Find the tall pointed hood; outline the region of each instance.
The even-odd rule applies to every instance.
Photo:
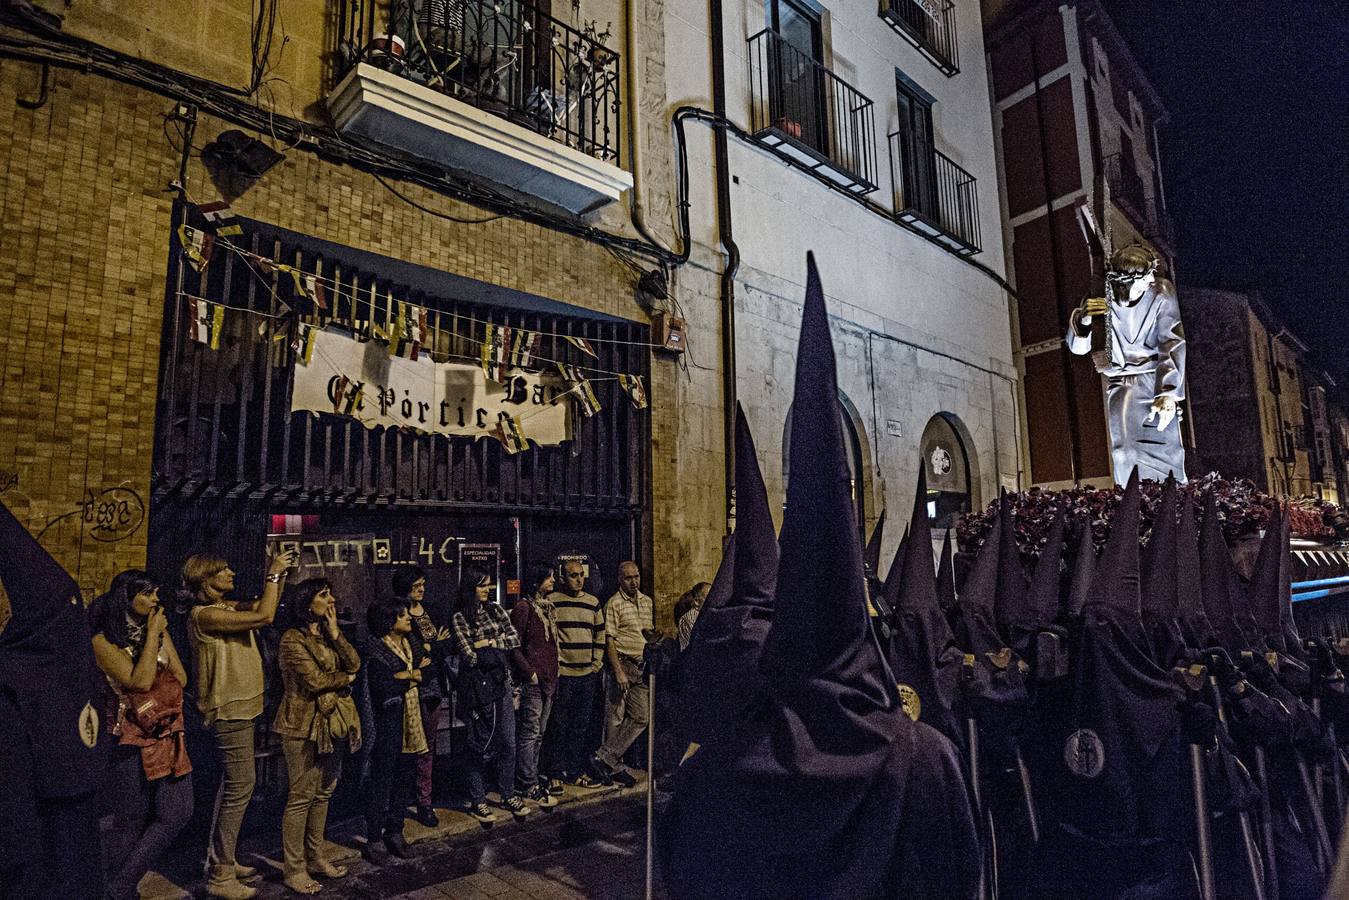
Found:
[[[963,656],[948,622],[938,603],[926,498],[927,492],[925,473],[920,465],[909,529],[886,582],[886,598],[896,617],[887,656],[902,693],[907,690],[918,699],[920,720],[934,726],[959,746],[963,740],[961,726],[953,711],[957,700]]]
[[[893,610],[893,604],[898,596],[899,588],[902,578],[902,564],[909,541],[910,533],[910,525],[906,524],[902,535],[883,584],[883,593]]]
[[[1280,562],[1279,566],[1280,620],[1286,650],[1291,654],[1302,654],[1305,650],[1293,615],[1291,595],[1291,518],[1286,509],[1281,521],[1282,529]]]
[[[958,613],[956,625],[958,645],[965,651],[977,654],[997,651],[1006,645],[996,627],[994,619],[995,596],[999,579],[1000,537],[1003,530],[1003,520],[997,519],[978,550],[958,601]]]
[[[1037,629],[1043,629],[1053,624],[1059,613],[1061,581],[1060,572],[1063,554],[1066,515],[1060,508],[1054,518],[1049,535],[1034,568],[1028,595],[1028,603]]]
[[[704,745],[678,768],[672,802],[661,814],[662,852],[678,863],[666,868],[669,893],[682,900],[734,896],[866,897],[891,893],[895,876],[906,874],[906,826],[916,816],[958,822],[967,805],[950,745],[905,716],[895,684],[873,635],[867,613],[861,545],[856,532],[839,411],[834,359],[823,295],[813,257],[809,257],[806,298],[799,348],[790,440],[792,461],[772,622],[759,660],[762,679],[752,714],[739,717],[724,739]],[[938,810],[927,814],[918,798],[939,795]],[[886,840],[858,840],[858,835],[887,835]]]
[[[943,546],[938,565],[936,588],[939,604],[944,612],[949,612],[956,604],[957,600],[951,530],[947,529],[944,539]]]
[[[76,583],[4,505],[0,502],[0,579],[11,606],[11,616],[0,635],[0,693],[6,693],[22,715],[22,723],[1,722],[6,740],[26,740],[41,751],[42,766],[30,775],[38,797],[73,797],[92,791],[102,781],[102,752],[106,747],[97,713],[100,681],[94,662],[81,594]]]
[[[1097,564],[1087,609],[1099,617],[1128,629],[1141,625],[1139,540],[1139,479],[1136,468],[1131,474],[1123,494],[1112,518],[1109,537]]]
[[[1181,507],[1180,521],[1177,527],[1176,560],[1177,615],[1187,644],[1193,648],[1202,650],[1213,646],[1218,641],[1213,626],[1208,618],[1202,599],[1202,570],[1195,505],[1188,495],[1180,499]]]
[[[759,681],[759,656],[770,625],[778,559],[778,546],[753,439],[743,409],[736,410],[736,468],[737,526],[697,621],[683,663],[683,679],[692,689],[681,694],[681,718],[690,740],[703,744],[722,737],[751,701]]]
[[[1142,602],[1144,617],[1148,619],[1173,619],[1177,617],[1176,570],[1177,512],[1177,490],[1174,478],[1168,477],[1164,485],[1159,506],[1154,519],[1150,537],[1143,555]]]
[[[1283,532],[1283,504],[1277,504],[1266,528],[1248,590],[1248,600],[1261,633],[1272,648],[1281,652],[1287,652],[1281,621],[1281,594],[1282,558],[1288,549]]]
[[[1233,592],[1237,579],[1233,562],[1222,531],[1215,491],[1210,491],[1205,498],[1205,511],[1200,538],[1201,588],[1203,603],[1208,619],[1225,649],[1234,654],[1247,649],[1246,640],[1236,621]]]
[[[759,667],[773,683],[803,679],[822,679],[859,694],[852,702],[889,708],[894,698],[895,686],[886,678],[871,631],[867,607],[861,550],[857,535],[839,407],[835,358],[823,293],[813,255],[809,255],[806,297],[799,342],[790,436],[793,462],[787,494],[787,510],[779,540],[780,553],[773,623],[765,642]]]
[[[998,559],[997,590],[995,604],[997,622],[1004,634],[1023,633],[1032,627],[1031,618],[1027,605],[1025,572],[1022,565],[1017,541],[1012,505],[1004,489],[999,495],[999,521],[1001,525]]]
[[[1078,539],[1075,547],[1074,564],[1067,597],[1066,614],[1072,619],[1081,615],[1089,596],[1096,569],[1097,559],[1090,517],[1084,517],[1079,521]]]
[[[882,509],[864,550],[863,559],[867,577],[880,579],[879,569],[882,544],[883,540],[886,511]]]

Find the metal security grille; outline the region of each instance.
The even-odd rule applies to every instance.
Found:
[[[473,439],[365,426],[351,417],[290,411],[296,325],[293,317],[281,315],[293,299],[284,273],[269,273],[242,255],[217,246],[203,273],[184,263],[174,241],[169,271],[152,478],[155,497],[249,499],[288,507],[386,506],[514,511],[571,511],[628,516],[642,508],[648,468],[649,410],[636,410],[615,380],[593,382],[603,408],[591,418],[574,413],[573,439],[555,447],[538,447],[510,456],[494,438]],[[648,328],[632,323],[512,309],[432,295],[417,284],[390,281],[335,254],[305,249],[301,240],[269,234],[262,225],[230,240],[242,249],[333,280],[341,286],[330,300],[336,319],[380,319],[389,293],[428,309],[429,348],[435,357],[475,357],[483,322],[529,329],[544,335],[540,356],[600,370],[648,375]],[[228,306],[220,347],[214,350],[189,338],[189,301],[193,296]],[[564,339],[565,334],[590,339],[599,359],[584,355]]]

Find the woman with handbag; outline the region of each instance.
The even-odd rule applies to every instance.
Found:
[[[386,600],[370,607],[367,616],[370,638],[365,652],[366,679],[374,712],[374,745],[369,764],[370,771],[368,801],[365,814],[367,838],[362,854],[367,861],[377,864],[383,861],[379,846],[400,859],[411,858],[403,833],[404,801],[414,787],[416,759],[428,750],[420,709],[419,687],[430,664],[429,657],[417,655],[409,639],[413,628],[407,607],[400,600]]]
[[[500,805],[517,817],[524,817],[530,810],[517,791],[515,783],[515,719],[507,653],[520,645],[519,637],[507,613],[494,599],[496,586],[490,574],[480,568],[469,566],[462,574],[452,625],[461,658],[458,686],[458,700],[468,731],[466,772],[470,797],[469,812],[483,824],[490,824],[496,818],[485,802],[485,772],[489,763],[494,767],[495,781],[501,797]]]
[[[421,715],[429,751],[417,758],[415,819],[426,827],[437,827],[439,821],[433,807],[433,772],[440,713],[448,694],[445,689],[444,658],[452,646],[452,631],[440,623],[444,621],[443,609],[437,608],[437,615],[433,615],[430,602],[426,601],[427,585],[426,573],[417,566],[401,566],[392,576],[392,586],[395,596],[407,605],[413,627],[409,640],[421,656],[431,660],[418,687]]]
[[[279,656],[284,692],[272,727],[281,738],[290,788],[282,822],[283,884],[300,894],[312,894],[321,890],[313,875],[339,879],[347,874],[347,869],[328,860],[323,852],[329,803],[341,773],[342,757],[349,750],[359,749],[361,740],[360,723],[349,689],[360,666],[359,654],[338,629],[335,600],[328,580],[316,577],[297,584],[285,604],[290,626],[280,639]]]
[[[109,687],[106,722],[117,742],[111,767],[110,788],[115,792],[115,841],[122,843],[110,857],[117,869],[106,885],[105,897],[112,900],[138,897],[137,884],[191,818],[193,810],[191,766],[184,743],[183,696],[186,673],[167,629],[167,618],[159,605],[157,585],[141,570],[127,570],[114,577],[109,591],[93,601],[87,612],[95,661],[107,678]]]

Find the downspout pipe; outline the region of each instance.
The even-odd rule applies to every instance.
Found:
[[[733,235],[727,134],[725,128],[713,128],[714,168],[719,239],[726,256],[720,280],[721,321],[722,327],[723,421],[726,533],[732,533],[735,514],[735,430],[737,399],[737,382],[735,324],[735,278],[740,265],[740,252]],[[723,121],[727,121],[723,0],[709,0],[713,113]]]

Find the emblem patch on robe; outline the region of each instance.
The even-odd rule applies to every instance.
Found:
[[[902,708],[906,715],[913,721],[918,721],[921,713],[921,699],[915,690],[906,684],[898,684],[897,687]]]
[[[93,708],[92,704],[87,702],[80,714],[78,720],[78,730],[81,741],[90,749],[95,748],[97,742],[99,725],[99,717],[97,711]]]
[[[1104,746],[1098,735],[1090,729],[1080,729],[1069,736],[1064,749],[1064,762],[1074,774],[1086,778],[1093,778],[1099,775],[1104,767]]]

